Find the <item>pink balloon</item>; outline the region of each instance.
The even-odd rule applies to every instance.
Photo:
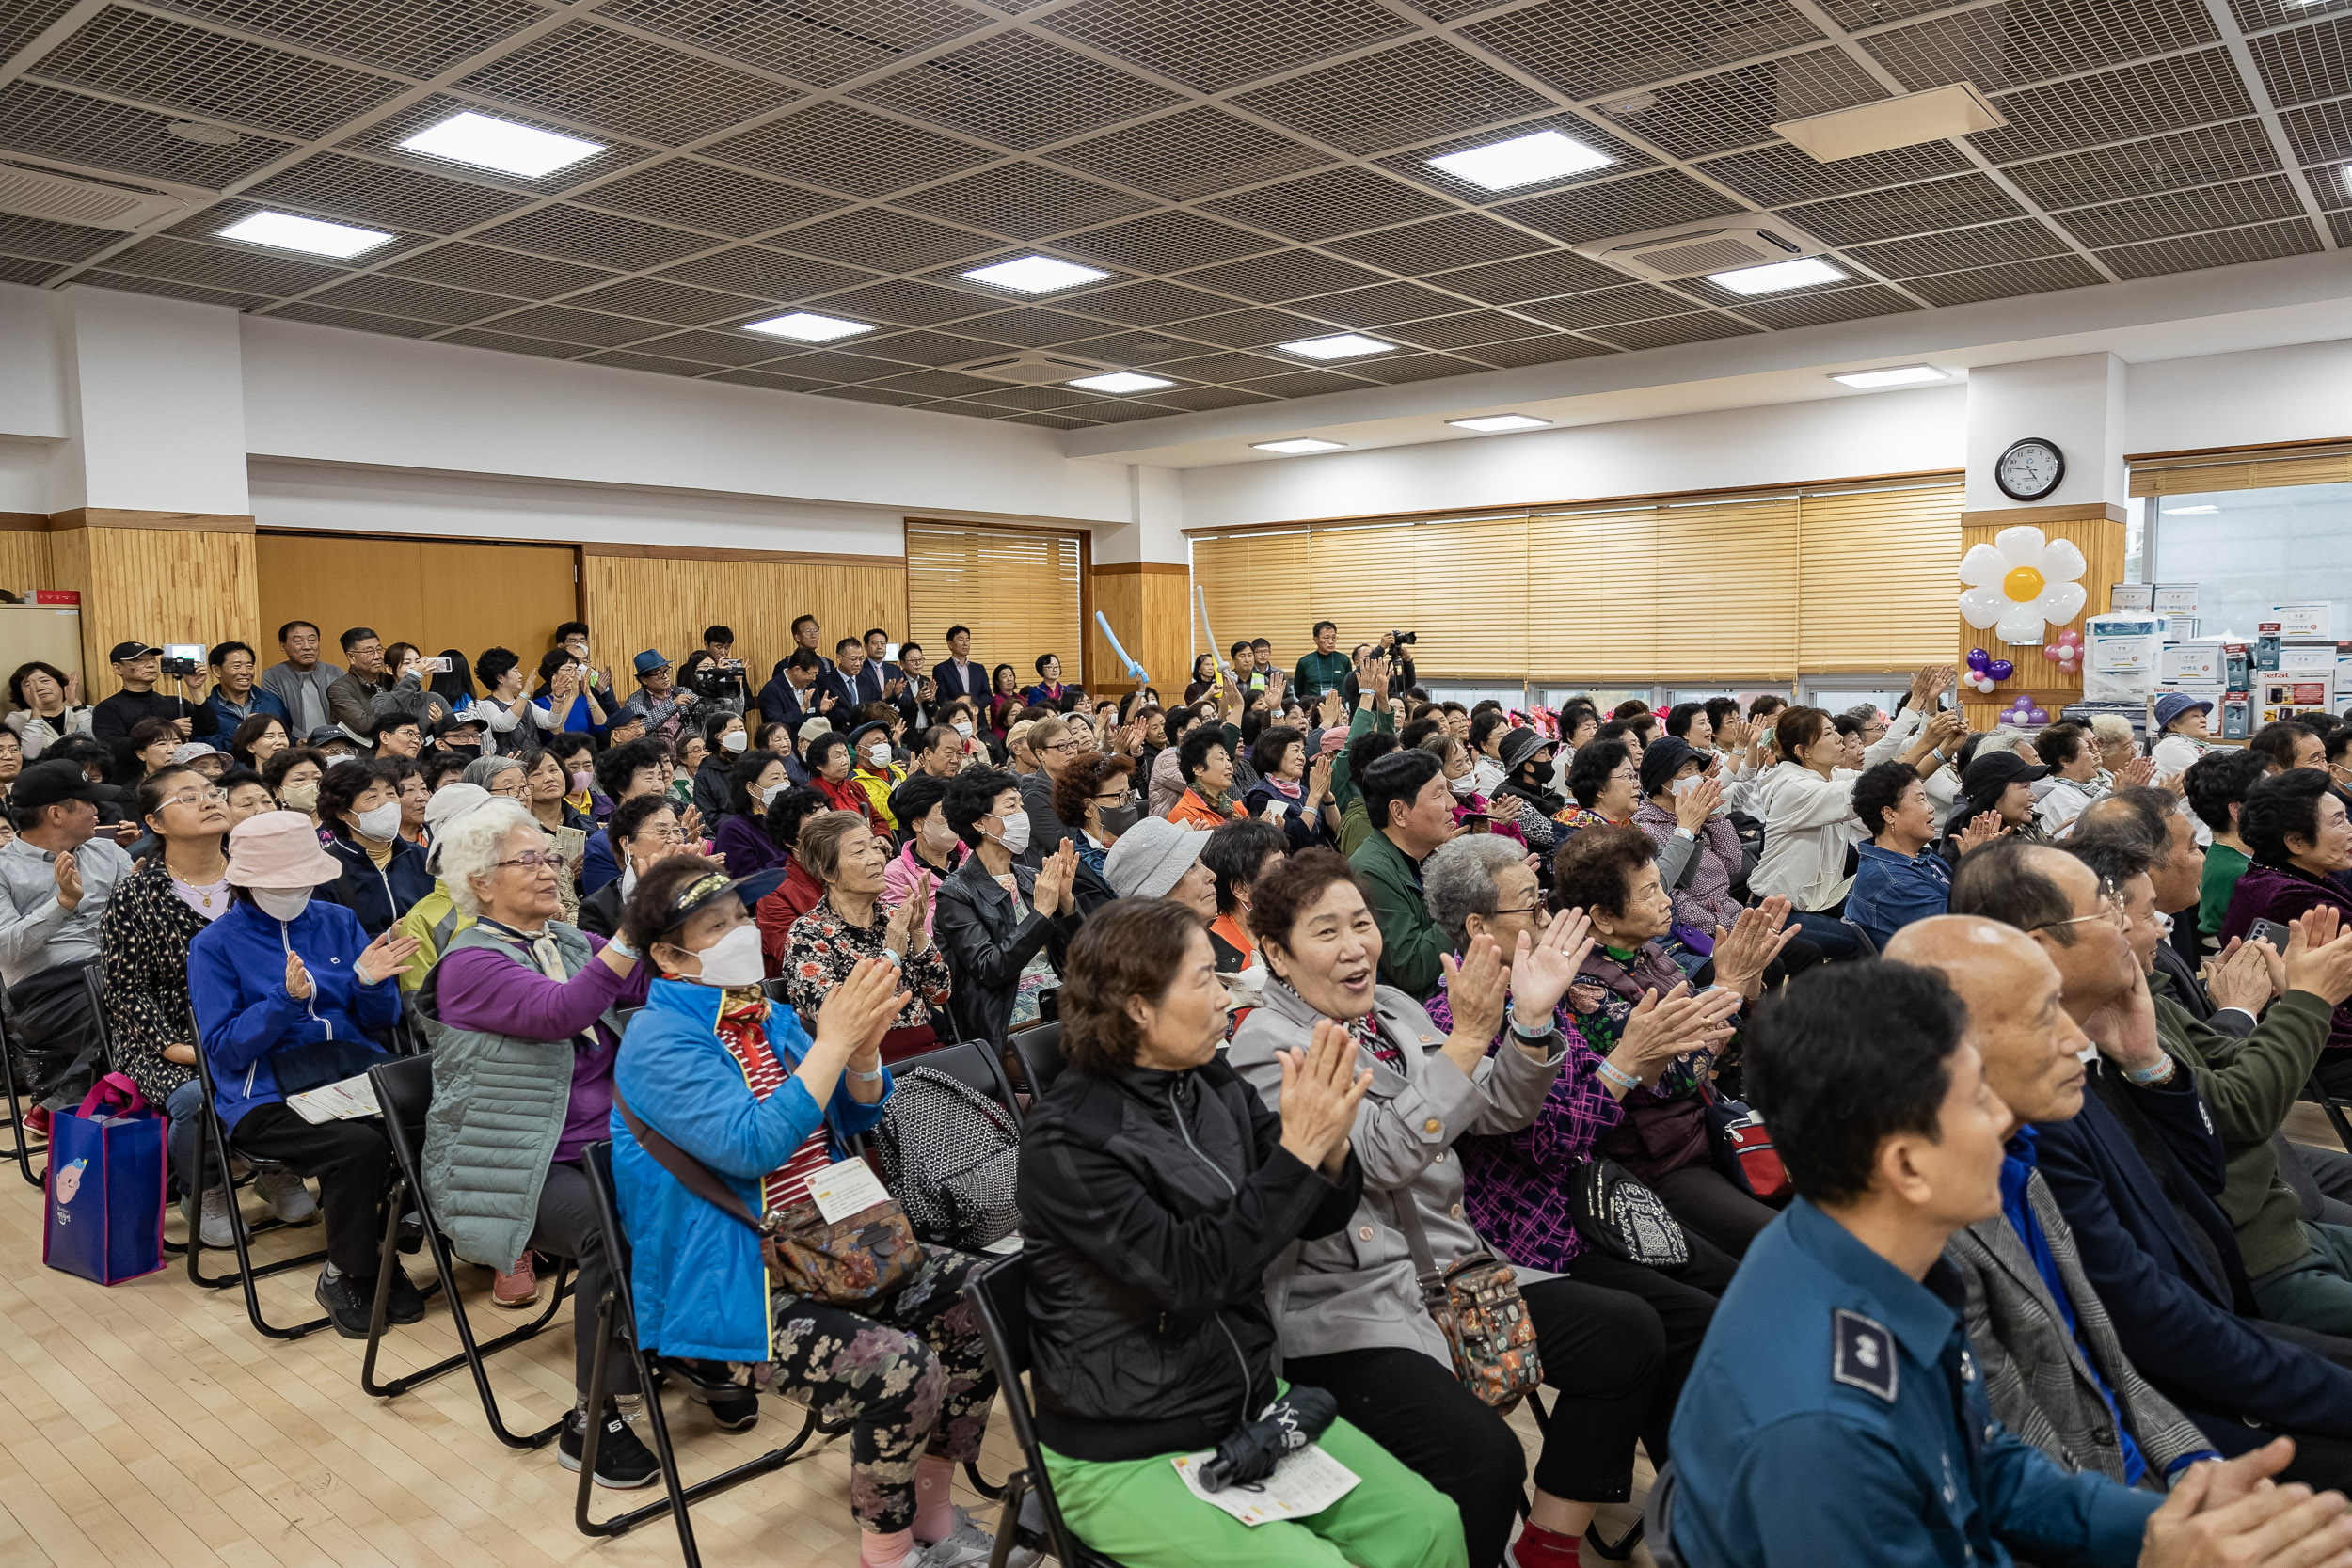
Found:
[[[2082,640],[2082,635],[2079,630],[2070,629],[2061,631],[2058,635],[2058,641],[2061,644],[2072,645],[2078,645]]]
[[[2041,651],[2042,656],[2046,661],[2057,662],[2060,660],[2062,657],[2061,650],[2058,644],[2044,645]]]

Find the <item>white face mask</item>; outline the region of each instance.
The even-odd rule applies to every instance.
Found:
[[[956,721],[953,727],[959,736],[968,739],[974,735],[974,726],[970,721]]]
[[[307,887],[294,889],[270,889],[255,888],[251,890],[254,902],[264,913],[279,921],[291,921],[302,915],[312,895],[312,890]]]
[[[1478,782],[1474,772],[1449,781],[1449,787],[1455,796],[1468,797],[1478,792]]]
[[[891,746],[886,742],[878,742],[869,746],[867,755],[870,765],[877,768],[885,768],[891,764],[893,753]]]
[[[359,813],[357,819],[357,830],[365,836],[380,841],[389,841],[397,835],[401,821],[401,807],[398,800],[394,800]]]
[[[759,803],[763,810],[771,804],[789,785],[787,780],[757,791]]]
[[[765,968],[758,927],[748,921],[729,930],[723,938],[698,954],[701,973],[691,977],[696,983],[716,988],[732,988],[757,985],[765,979]]]
[[[1698,787],[1706,779],[1705,774],[1695,774],[1675,780],[1670,786],[1671,792],[1675,797],[1683,797]],[[1710,819],[1728,816],[1730,809],[1728,800],[1720,801],[1710,813]]]
[[[1030,843],[1030,822],[1026,811],[1014,811],[1001,816],[1002,830],[997,841],[1008,853],[1017,857],[1025,851]]]
[[[749,746],[749,737],[747,732],[736,731],[724,735],[720,741],[722,749],[738,753],[747,751]]]

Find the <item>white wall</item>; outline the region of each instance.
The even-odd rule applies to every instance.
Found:
[[[66,509],[65,504],[56,499],[67,444],[61,440],[39,440],[0,435],[0,512],[51,513]]]
[[[2352,437],[2352,338],[2127,366],[2126,451],[2142,453],[2288,441]]]
[[[60,439],[68,435],[64,388],[60,313],[63,295],[16,285],[0,284],[0,436],[24,436]]]
[[[71,335],[65,379],[69,421],[76,458],[58,488],[63,505],[239,515],[246,514],[244,407],[237,313],[226,309],[136,293],[85,289],[69,291],[61,298]]]
[[[2102,353],[1973,368],[1968,385],[1966,506],[1972,510],[2006,509],[2026,505],[2120,504],[2125,499],[2124,464],[2125,382],[2122,363],[2110,354]],[[2058,485],[2029,502],[2013,499],[1999,488],[1995,473],[1999,457],[2015,442],[2028,436],[2048,440],[2059,450],[2064,463]]]
[[[1966,393],[1960,386],[1939,386],[1914,390],[1366,451],[1182,470],[1184,526],[1221,527],[1256,522],[1519,505],[1961,467],[1965,452]]]

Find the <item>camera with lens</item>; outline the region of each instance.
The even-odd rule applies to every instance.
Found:
[[[700,665],[693,673],[688,683],[699,697],[707,701],[721,702],[739,697],[744,690],[743,663],[739,660],[719,661],[713,660]]]
[[[199,667],[199,660],[189,657],[167,657],[160,659],[160,670],[164,675],[181,678],[190,677],[196,674]]]
[[[1392,644],[1399,647],[1417,643],[1417,632],[1398,630],[1392,630],[1389,635]]]

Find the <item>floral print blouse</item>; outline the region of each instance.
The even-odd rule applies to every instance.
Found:
[[[863,928],[848,924],[833,909],[828,895],[790,926],[783,967],[790,1005],[805,1018],[814,1019],[832,991],[845,981],[859,959],[884,957],[884,935],[889,911],[878,903],[870,926]],[[951,989],[949,968],[936,942],[928,942],[920,952],[908,955],[899,964],[908,999],[893,1027],[921,1027],[932,1024],[932,1008],[945,1013]]]

